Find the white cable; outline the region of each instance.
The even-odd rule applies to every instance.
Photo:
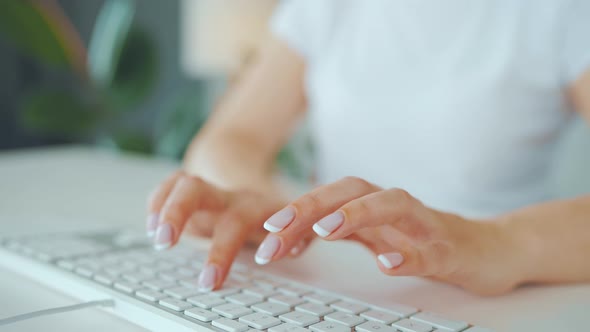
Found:
[[[27,320],[42,316],[51,315],[73,311],[91,307],[111,307],[115,305],[114,300],[110,299],[104,300],[99,300],[82,303],[68,306],[52,308],[18,315],[11,317],[0,319],[0,326],[6,325],[25,320]]]

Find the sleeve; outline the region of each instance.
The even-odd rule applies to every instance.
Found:
[[[590,1],[586,0],[572,0],[565,15],[562,42],[562,76],[565,84],[568,85],[576,80],[585,72],[590,69]]]
[[[270,20],[270,30],[273,35],[287,43],[293,49],[309,61],[319,49],[326,36],[328,27],[331,25],[331,17],[333,13],[330,9],[331,0],[282,0],[277,6]]]

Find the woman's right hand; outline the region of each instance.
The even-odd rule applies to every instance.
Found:
[[[221,189],[196,176],[189,175],[183,171],[177,171],[160,184],[149,198],[148,206],[149,214],[147,224],[148,236],[153,237],[155,249],[162,250],[175,246],[184,230],[196,235],[212,238],[212,245],[209,251],[209,257],[199,277],[199,288],[204,291],[215,289],[221,287],[230,269],[232,263],[242,246],[247,243],[258,245],[267,233],[262,226],[265,220],[284,206],[285,202],[273,196],[247,190],[231,191]],[[299,246],[294,248],[294,252],[301,252],[313,236],[311,232]]]

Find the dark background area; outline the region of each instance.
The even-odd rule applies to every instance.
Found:
[[[159,63],[156,85],[148,98],[139,105],[141,112],[128,119],[148,134],[153,130],[155,120],[159,112],[165,112],[165,100],[167,96],[188,85],[195,89],[195,94],[201,94],[204,99],[201,107],[206,111],[211,105],[212,96],[218,85],[216,80],[199,81],[185,77],[181,71],[179,64],[180,40],[180,1],[142,0],[137,2],[135,21],[152,37],[156,44]],[[11,41],[0,34],[0,149],[11,149],[53,144],[72,143],[71,139],[41,135],[25,128],[19,115],[19,109],[25,97],[39,86],[39,82],[66,87],[76,83],[64,77],[58,70],[47,67],[15,48]],[[85,45],[88,45],[96,17],[103,3],[103,0],[58,0],[59,3],[78,31]]]

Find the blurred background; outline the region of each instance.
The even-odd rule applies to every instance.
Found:
[[[255,47],[265,36],[267,20],[276,4],[276,0],[84,0],[3,0],[0,4],[0,150],[67,144],[85,144],[115,151],[140,153],[161,158],[180,159],[184,150],[226,88],[238,77],[241,69],[256,56]],[[579,120],[564,139],[559,172],[556,176],[556,187],[563,196],[589,191],[590,132]],[[305,178],[312,168],[310,140],[302,133],[280,155],[278,161],[288,174],[298,178]]]
[[[37,1],[7,0],[0,3],[0,123],[0,149],[12,149],[48,145],[75,143],[90,144],[110,149],[150,154],[170,158],[180,158],[188,142],[201,126],[215,102],[248,61],[254,57],[256,45],[264,36],[266,23],[275,3],[271,0],[246,1],[156,0],[41,0]]]

